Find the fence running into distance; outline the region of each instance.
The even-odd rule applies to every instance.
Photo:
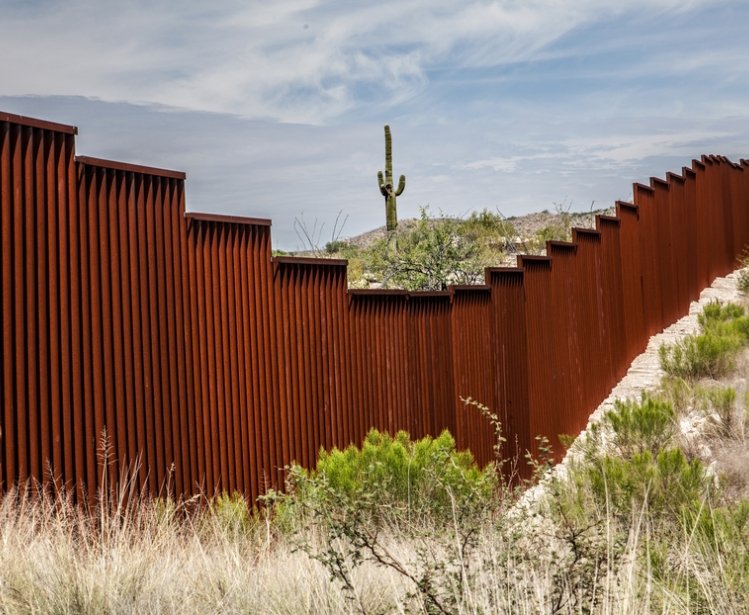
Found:
[[[76,128],[0,113],[0,189],[2,321],[0,344],[0,479],[3,489],[30,479],[77,489],[83,497],[129,470],[144,490],[157,494],[166,483],[176,493],[238,489],[253,498],[283,480],[283,467],[293,460],[312,466],[318,450],[360,441],[369,428],[408,430],[415,438],[448,429],[483,462],[492,459],[493,429],[474,408],[466,408],[459,397],[471,396],[499,413],[509,441],[507,456],[533,447],[533,436],[578,432],[650,337],[688,311],[689,304],[715,277],[731,271],[749,238],[749,164],[711,155],[648,186],[635,184],[632,203],[618,202],[615,217],[598,216],[595,229],[575,229],[572,243],[549,242],[546,256],[519,256],[517,268],[487,268],[485,285],[452,287],[448,292],[348,291],[345,261],[271,257],[270,221],[185,212],[183,173],[75,156]]]

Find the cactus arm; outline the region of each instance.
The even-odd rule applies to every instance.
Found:
[[[395,193],[395,196],[400,196],[404,190],[405,188],[406,179],[404,175],[401,175],[399,180],[399,184],[397,189]]]
[[[386,185],[384,181],[383,174],[380,170],[377,174],[378,181],[381,194],[386,197],[388,196],[388,193]]]

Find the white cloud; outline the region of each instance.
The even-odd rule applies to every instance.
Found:
[[[508,215],[549,207],[563,199],[587,207],[593,199],[602,206],[627,196],[631,181],[677,169],[705,151],[745,158],[749,134],[747,41],[742,26],[748,13],[742,1],[623,0],[615,4],[592,0],[505,0],[501,1],[389,0],[376,4],[319,0],[198,2],[82,0],[21,0],[3,8],[0,24],[0,109],[80,125],[80,153],[188,171],[188,205],[196,209],[274,218],[273,235],[277,245],[292,249],[296,243],[291,221],[301,213],[331,223],[339,209],[351,214],[346,233],[362,232],[382,223],[382,204],[374,175],[383,165],[383,123],[393,125],[395,172],[407,174],[407,190],[399,200],[400,216],[417,215],[420,204],[454,214],[495,206]],[[49,98],[50,93],[90,98]],[[8,98],[26,92],[42,98]],[[144,105],[112,104],[103,101],[131,101]]]
[[[126,101],[295,122],[322,123],[368,101],[390,107],[411,97],[423,89],[428,70],[447,64],[453,67],[487,67],[531,59],[560,37],[581,25],[622,13],[640,10],[675,11],[703,3],[671,0],[631,0],[602,7],[599,1],[519,0],[454,2],[450,0],[391,0],[372,5],[317,0],[197,2],[74,0],[14,5],[4,11],[0,27],[2,93],[9,95],[83,95],[111,101]]]

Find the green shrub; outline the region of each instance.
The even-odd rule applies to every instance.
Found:
[[[749,340],[749,318],[745,315],[742,307],[735,304],[722,305],[717,302],[710,302],[698,317],[700,333],[693,335],[689,335],[672,345],[662,345],[659,349],[659,356],[662,369],[670,376],[693,380],[702,377],[717,378],[733,370],[737,353]]]
[[[675,414],[670,403],[643,393],[640,402],[632,400],[616,400],[614,409],[606,413],[603,420],[612,430],[614,444],[618,449],[621,456],[626,458],[648,451],[655,456],[673,437],[676,431]]]
[[[479,469],[471,453],[456,451],[454,438],[446,430],[437,438],[426,437],[413,442],[403,430],[392,436],[372,429],[367,435],[360,449],[352,444],[344,450],[320,451],[316,470],[310,472],[294,465],[289,472],[289,495],[280,504],[279,511],[285,516],[302,515],[311,510],[315,515],[340,514],[361,515],[377,522],[407,517],[430,517],[434,520],[451,520],[454,514],[464,515],[484,509],[490,504],[497,481],[494,465]]]
[[[381,276],[384,286],[403,288],[409,290],[445,290],[449,284],[468,284],[477,282],[482,278],[484,265],[479,260],[479,246],[461,232],[462,222],[454,218],[430,219],[427,208],[422,208],[420,217],[415,226],[396,231],[395,237],[385,237],[375,244],[370,251],[370,270]]]
[[[324,249],[327,254],[336,254],[341,252],[347,247],[347,243],[343,240],[333,240],[326,243]]]
[[[628,517],[634,505],[636,510],[646,504],[650,514],[665,514],[670,516],[688,510],[697,509],[705,496],[708,484],[702,463],[698,460],[689,461],[680,449],[666,449],[654,455],[649,451],[637,453],[628,459],[611,456],[605,456],[589,470],[590,485],[592,493],[601,504],[608,498],[614,513]]]
[[[717,301],[712,301],[704,306],[702,313],[698,314],[698,322],[702,332],[708,332],[712,330],[725,336],[738,335],[746,340],[749,329],[749,320],[745,315],[745,311],[743,307],[737,304],[733,303],[722,304]]]
[[[641,400],[617,400],[614,408],[605,414],[601,421],[592,427],[584,462],[576,466],[571,474],[571,486],[579,492],[573,498],[576,506],[582,506],[586,497],[592,497],[596,506],[612,508],[615,513],[625,515],[630,514],[633,504],[639,506],[646,505],[652,511],[679,509],[684,505],[699,500],[707,484],[703,467],[699,461],[688,461],[680,449],[668,448],[677,431],[674,409],[667,401],[643,393]]]
[[[593,424],[588,433],[586,448],[588,462],[597,459],[605,452],[614,453],[627,459],[647,451],[654,456],[670,443],[677,430],[675,413],[671,404],[664,398],[643,393],[639,401],[633,400],[616,400],[614,408],[605,413],[600,421]]]

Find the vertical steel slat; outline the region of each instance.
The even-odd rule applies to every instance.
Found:
[[[163,246],[163,268],[164,302],[161,309],[165,312],[167,344],[165,358],[168,364],[169,384],[165,412],[168,418],[168,437],[171,442],[174,487],[176,493],[183,493],[186,485],[185,467],[188,465],[182,456],[182,443],[184,439],[182,431],[182,414],[185,410],[180,393],[178,364],[182,363],[182,356],[177,347],[177,334],[175,284],[175,267],[173,257],[172,235],[177,211],[173,191],[173,180],[163,177],[160,182],[162,186],[162,197],[159,204],[162,214],[162,223],[161,242]],[[180,225],[184,221],[179,219]]]
[[[292,320],[289,315],[291,301],[288,297],[289,286],[279,265],[275,265],[273,278],[274,284],[275,305],[280,312],[275,320],[276,328],[277,342],[280,348],[278,373],[279,379],[279,411],[286,416],[288,435],[285,431],[282,437],[289,438],[288,448],[290,457],[301,464],[302,458],[306,459],[306,450],[304,446],[304,435],[301,428],[301,417],[303,412],[296,397],[297,390],[291,386],[291,367],[294,362],[292,356],[296,349],[291,347],[291,332]]]
[[[687,278],[687,304],[697,299],[701,289],[698,285],[699,267],[698,262],[699,257],[697,245],[697,235],[698,231],[696,227],[697,222],[696,201],[696,173],[691,169],[683,166],[682,173],[685,179],[684,196],[684,217],[683,224],[686,230],[685,243]]]
[[[72,135],[66,135],[66,168],[68,201],[70,209],[68,220],[68,231],[70,235],[68,259],[70,264],[70,316],[72,393],[71,404],[72,419],[66,419],[72,426],[72,441],[70,445],[74,452],[74,476],[67,479],[74,481],[77,498],[81,501],[86,500],[87,450],[83,385],[82,313],[81,309],[82,299],[81,286],[82,268],[80,255],[82,240],[79,226],[80,210],[77,167],[74,158],[74,139]]]
[[[107,427],[114,446],[119,472],[115,476],[115,481],[125,471],[127,456],[127,430],[126,417],[125,378],[123,322],[123,304],[121,290],[121,269],[120,258],[123,252],[119,243],[119,231],[122,190],[122,179],[120,170],[107,173],[110,181],[108,193],[108,222],[106,226],[106,234],[101,233],[107,244],[109,264],[108,276],[111,280],[110,296],[111,300],[111,308],[107,311],[111,318],[112,341],[107,345],[111,348],[112,358],[113,402],[110,406],[113,413],[112,421]]]
[[[634,204],[638,206],[639,220],[638,218],[639,240],[641,252],[640,261],[642,270],[643,299],[646,330],[649,337],[662,330],[662,324],[663,320],[662,311],[661,288],[659,282],[659,265],[657,250],[657,237],[655,227],[655,211],[653,205],[653,189],[636,183],[633,187],[634,199]]]
[[[300,296],[293,290],[296,285],[305,286],[308,281],[300,279],[300,270],[294,267],[291,271],[292,281],[289,287],[289,292],[292,297],[295,308],[295,319],[297,360],[293,363],[294,381],[292,385],[298,387],[300,394],[300,407],[307,420],[306,439],[310,465],[314,465],[317,451],[316,443],[320,441],[317,408],[313,407],[312,386],[310,380],[302,377],[306,370],[310,369],[308,362],[307,350],[310,344],[309,333],[311,325],[308,314],[308,306],[304,296]]]
[[[242,287],[241,280],[241,259],[240,254],[245,233],[245,228],[235,228],[233,234],[229,256],[230,283],[229,287],[230,291],[232,314],[230,333],[232,344],[231,352],[236,361],[232,363],[232,386],[234,387],[235,439],[238,473],[238,484],[237,489],[243,493],[251,493],[249,474],[249,454],[250,442],[248,437],[246,384],[244,376],[245,370],[245,356],[243,332],[243,316],[241,298]]]
[[[38,473],[38,417],[39,407],[36,363],[38,359],[37,353],[35,280],[36,248],[34,237],[34,182],[34,164],[36,160],[35,152],[38,148],[38,130],[25,127],[23,133],[23,183],[24,239],[20,246],[24,248],[24,277],[18,279],[18,285],[24,282],[25,312],[22,316],[26,325],[25,343],[23,363],[19,363],[18,369],[24,372],[28,388],[21,390],[26,406],[26,413],[19,412],[17,416],[19,453],[18,458],[18,483],[23,484],[29,478],[38,480],[42,478]]]
[[[248,483],[245,487],[253,500],[259,495],[259,489],[257,481],[259,465],[257,451],[259,450],[257,422],[257,405],[259,401],[257,369],[255,369],[258,363],[255,349],[256,337],[249,327],[254,315],[254,305],[251,309],[250,298],[248,264],[246,258],[254,239],[255,230],[251,227],[244,229],[243,239],[239,247],[238,253],[240,276],[240,290],[239,297],[241,301],[242,327],[240,338],[240,344],[244,341],[244,349],[240,349],[240,357],[244,360],[244,364],[241,368],[241,375],[244,388],[246,392],[246,403],[245,410],[247,425],[247,436],[244,444],[248,451],[248,458],[249,466],[247,470]]]
[[[208,275],[206,266],[210,243],[208,237],[210,233],[210,224],[196,221],[194,225],[195,231],[195,245],[197,312],[199,323],[199,335],[197,347],[197,373],[200,377],[201,386],[200,413],[202,420],[199,424],[200,433],[204,451],[204,468],[205,472],[204,483],[206,493],[211,493],[215,487],[217,479],[214,473],[216,456],[218,452],[213,445],[211,434],[211,421],[213,405],[213,389],[209,372],[209,323],[207,294],[208,282]]]
[[[231,493],[235,487],[235,471],[231,417],[232,404],[228,362],[229,358],[227,301],[228,295],[227,283],[226,252],[227,236],[230,231],[230,226],[222,225],[217,233],[216,260],[214,264],[214,274],[218,274],[214,279],[214,287],[217,292],[214,296],[216,319],[216,338],[217,348],[216,352],[217,386],[219,405],[220,444],[222,453],[222,473],[225,477],[222,486]]]
[[[57,162],[56,176],[57,180],[57,219],[58,277],[57,281],[59,301],[59,312],[60,362],[59,373],[61,392],[60,418],[62,434],[62,450],[63,462],[61,466],[66,488],[70,489],[75,486],[74,464],[75,452],[73,448],[73,424],[71,403],[72,399],[70,319],[70,277],[68,257],[68,245],[69,239],[68,218],[70,207],[68,185],[68,167],[70,159],[66,135],[59,135],[56,152]]]
[[[102,386],[103,426],[106,430],[106,439],[99,452],[102,465],[102,477],[107,472],[107,484],[110,488],[114,486],[118,477],[117,464],[118,447],[117,442],[117,411],[115,393],[115,372],[113,352],[113,326],[112,319],[113,307],[112,302],[110,248],[108,238],[111,226],[109,219],[109,201],[113,189],[112,170],[97,169],[96,173],[100,179],[97,206],[99,210],[97,234],[97,255],[99,262],[100,306],[99,315],[101,327],[101,348],[103,381]],[[53,429],[56,434],[58,429],[53,422]],[[54,401],[52,407],[58,407]],[[49,302],[53,304],[54,298]]]
[[[206,437],[206,427],[208,406],[207,378],[205,367],[205,314],[203,284],[202,263],[200,248],[204,224],[199,221],[188,220],[188,266],[190,278],[191,313],[192,319],[191,339],[193,355],[192,360],[192,367],[195,407],[196,450],[198,459],[197,487],[206,493],[211,482],[211,466],[207,449],[209,441]]]
[[[15,366],[15,414],[10,424],[9,432],[15,441],[16,455],[14,461],[17,485],[24,484],[28,477],[26,429],[27,406],[26,371],[22,368],[25,364],[25,343],[26,329],[24,304],[25,300],[23,284],[24,278],[24,227],[23,164],[25,145],[28,139],[28,127],[20,127],[17,131],[16,141],[13,153],[13,233],[15,290],[14,294],[15,302],[13,313],[15,317],[15,351],[14,356]]]
[[[215,483],[210,487],[215,490],[225,490],[228,486],[228,466],[226,456],[223,391],[221,373],[222,354],[220,347],[221,334],[220,323],[220,305],[217,305],[220,298],[220,282],[218,278],[218,253],[221,240],[221,226],[211,223],[209,248],[206,265],[206,304],[208,308],[207,312],[209,385],[211,394],[210,416],[211,420],[211,444],[213,456]]]
[[[675,303],[677,292],[675,284],[676,278],[673,259],[669,204],[670,188],[669,184],[657,178],[651,178],[652,200],[655,217],[654,230],[657,235],[656,249],[658,276],[658,289],[661,295],[662,307],[662,318],[658,330],[662,330],[666,325],[674,320],[676,307]]]
[[[253,359],[253,364],[257,368],[252,371],[258,374],[257,379],[259,390],[254,407],[254,415],[258,464],[259,490],[261,491],[267,487],[267,471],[270,461],[268,446],[266,435],[266,422],[264,410],[272,397],[270,390],[270,377],[268,373],[269,365],[262,359],[266,356],[263,329],[262,331],[263,315],[261,300],[263,289],[261,274],[262,270],[261,259],[261,252],[256,246],[261,243],[262,238],[258,237],[251,252],[251,271],[252,303],[254,307],[253,332],[252,338],[255,355]]]
[[[36,276],[38,247],[35,240],[37,211],[36,206],[40,201],[43,207],[43,201],[37,193],[35,167],[40,150],[40,130],[27,128],[26,137],[24,144],[24,202],[23,207],[25,211],[25,281],[26,361],[23,367],[26,371],[28,383],[28,410],[27,417],[19,417],[19,426],[28,423],[28,434],[25,438],[19,429],[19,443],[28,442],[27,454],[20,457],[19,462],[25,462],[28,455],[28,469],[19,468],[19,481],[24,474],[37,481],[42,481],[41,467],[45,463],[40,457],[40,414],[39,391],[38,319],[37,309],[38,303]]]
[[[228,335],[229,345],[227,361],[227,373],[231,389],[231,403],[230,407],[232,431],[231,445],[234,467],[234,485],[232,489],[242,491],[244,483],[244,475],[242,427],[241,415],[243,408],[239,392],[237,328],[236,299],[236,278],[234,266],[234,253],[238,231],[237,226],[233,225],[228,234],[226,250],[226,268],[227,290]]]
[[[319,271],[317,267],[305,268],[304,285],[304,312],[308,323],[305,329],[307,333],[307,347],[306,360],[308,364],[308,369],[304,371],[308,381],[309,399],[309,410],[314,418],[315,460],[320,446],[330,448],[328,442],[328,430],[324,420],[324,399],[321,388],[322,384],[321,380],[322,370],[320,350],[319,309],[319,302],[314,301],[313,297]]]
[[[701,161],[692,160],[692,169],[695,174],[695,238],[697,257],[697,281],[699,289],[709,285],[709,266],[706,256],[706,240],[705,199],[704,194],[706,190],[706,177],[705,166]]]
[[[183,334],[185,341],[185,374],[186,402],[190,415],[188,427],[189,437],[187,445],[190,453],[191,475],[190,490],[198,492],[204,491],[204,467],[202,463],[202,443],[199,434],[201,424],[199,411],[200,389],[199,375],[195,368],[195,345],[199,343],[197,333],[195,293],[194,252],[191,240],[191,224],[188,220],[178,226],[181,259],[182,287]],[[186,219],[184,185],[180,182],[178,196],[180,217]]]
[[[129,261],[129,278],[124,285],[129,298],[130,310],[133,363],[132,371],[133,385],[133,405],[129,410],[135,417],[135,441],[131,451],[138,464],[138,485],[145,490],[148,486],[149,460],[146,449],[146,417],[144,393],[146,388],[144,377],[144,342],[142,334],[141,309],[141,273],[139,265],[139,246],[138,227],[142,214],[140,210],[143,197],[142,189],[143,185],[142,178],[133,175],[130,182],[126,201],[127,221],[127,231],[125,239],[127,241]]]
[[[323,371],[321,347],[320,314],[320,302],[313,299],[317,287],[320,271],[319,267],[308,267],[306,272],[305,281],[305,305],[309,326],[309,352],[307,358],[309,365],[308,377],[310,382],[311,402],[310,410],[315,416],[316,457],[320,446],[330,449],[330,424],[325,421],[325,401],[323,386]]]
[[[11,351],[13,330],[12,319],[12,307],[13,290],[11,229],[12,225],[11,208],[11,145],[10,126],[8,122],[0,120],[0,257],[0,282],[2,311],[0,315],[0,330],[2,334],[0,341],[0,401],[2,408],[0,415],[0,428],[5,435],[0,438],[0,490],[8,489],[13,481],[14,472],[13,455],[14,439],[8,435],[13,433],[11,427],[14,408],[12,396],[13,364]]]
[[[328,386],[328,374],[330,370],[327,350],[329,342],[325,309],[330,300],[324,300],[321,288],[325,285],[325,297],[332,298],[332,288],[325,284],[325,267],[312,267],[312,279],[311,294],[308,298],[313,309],[312,313],[314,332],[315,352],[312,359],[313,369],[317,367],[317,379],[313,376],[313,383],[317,383],[317,394],[315,399],[320,417],[320,428],[323,446],[328,450],[332,448],[336,431],[334,416],[331,411],[331,392]]]
[[[190,292],[189,288],[185,288],[187,262],[184,238],[186,223],[184,219],[184,202],[181,182],[175,179],[169,179],[171,200],[169,206],[173,271],[174,312],[176,351],[174,360],[176,364],[178,396],[172,402],[179,417],[180,431],[180,454],[184,492],[194,488],[197,471],[197,461],[195,455],[195,420],[194,405],[190,390],[192,388],[188,382],[188,366],[192,355],[190,347],[189,330],[185,320],[185,311],[189,309],[186,298]]]
[[[10,295],[15,300],[8,311],[14,318],[13,326],[13,354],[9,361],[14,364],[15,388],[13,398],[13,403],[7,416],[6,431],[2,436],[8,440],[8,449],[11,453],[8,459],[8,468],[13,478],[10,482],[18,483],[26,480],[26,448],[24,423],[26,416],[26,373],[24,369],[23,350],[25,339],[25,314],[24,306],[25,296],[24,281],[23,236],[23,162],[27,127],[16,127],[14,143],[11,149],[12,155],[13,191],[12,235],[9,243],[12,248],[12,256],[10,260],[13,264],[14,291]]]
[[[264,228],[260,235],[260,240],[255,249],[255,262],[259,275],[256,290],[256,304],[259,308],[260,316],[258,327],[258,332],[262,340],[262,350],[259,356],[260,362],[270,357],[265,374],[265,392],[260,412],[263,427],[262,440],[265,451],[264,456],[262,489],[277,486],[276,470],[278,466],[276,440],[274,436],[275,420],[280,405],[279,401],[280,395],[276,389],[280,381],[278,367],[274,364],[279,358],[274,349],[271,326],[274,322],[276,308],[275,303],[269,304],[268,298],[272,292],[272,280],[269,269],[270,265],[269,253],[270,253],[268,232]]]
[[[155,367],[155,335],[152,330],[153,314],[153,282],[152,277],[153,247],[150,239],[153,226],[153,177],[144,177],[139,190],[138,204],[140,212],[138,229],[139,288],[140,305],[141,337],[143,345],[144,417],[146,439],[145,446],[145,457],[151,470],[148,474],[150,493],[155,496],[160,490],[163,473],[163,452],[158,439],[156,415],[158,411],[156,392],[158,371]]]
[[[686,219],[685,180],[683,176],[668,172],[667,177],[669,188],[669,224],[672,246],[671,263],[674,268],[673,274],[675,278],[676,293],[674,318],[678,319],[680,315],[687,311],[689,306],[687,284],[688,273],[687,269],[689,263],[686,248],[688,230],[684,223]]]
[[[104,389],[104,360],[102,353],[101,285],[98,231],[99,233],[98,205],[101,201],[99,195],[101,180],[96,170],[89,170],[88,216],[89,247],[88,245],[90,296],[91,306],[90,311],[92,358],[92,380],[94,415],[94,440],[92,444],[95,450],[96,468],[96,483],[90,488],[97,489],[101,486],[102,470],[106,465],[102,463],[101,439],[103,435],[105,423],[104,412],[105,408]]]
[[[173,488],[173,465],[175,460],[172,436],[172,418],[170,412],[172,374],[170,373],[169,346],[167,316],[167,302],[166,295],[164,229],[164,205],[165,195],[163,178],[157,177],[153,180],[154,189],[153,193],[154,225],[153,239],[154,245],[154,259],[153,265],[154,292],[152,298],[155,317],[152,322],[157,326],[154,355],[158,357],[159,373],[154,376],[159,386],[154,388],[157,398],[156,410],[158,441],[162,447],[164,458],[163,476],[160,480],[160,489]]]
[[[153,469],[154,479],[154,493],[161,493],[164,488],[167,475],[167,458],[164,444],[163,421],[163,399],[162,395],[163,379],[163,368],[161,359],[160,338],[162,327],[159,317],[158,304],[158,272],[159,260],[157,254],[156,225],[158,195],[157,190],[158,179],[147,177],[145,200],[146,219],[144,247],[146,251],[147,262],[143,271],[147,273],[147,294],[143,295],[148,316],[142,320],[148,329],[145,338],[150,341],[149,356],[151,392],[149,410],[154,447],[153,454],[155,461]]]
[[[401,302],[392,301],[389,306],[389,316],[396,334],[387,338],[390,343],[388,355],[391,370],[388,381],[390,385],[388,389],[390,414],[388,422],[388,429],[393,433],[397,431],[401,424],[402,407],[406,402],[401,391],[405,373],[403,366],[404,361],[401,355],[402,346],[401,341],[405,338],[404,311],[401,307]]]
[[[364,394],[364,384],[362,376],[363,366],[361,355],[363,343],[363,337],[360,330],[359,303],[347,290],[346,305],[348,316],[347,320],[348,328],[344,331],[347,350],[349,354],[349,362],[352,366],[351,377],[351,404],[348,409],[351,420],[351,432],[347,440],[357,443],[361,441],[362,435],[361,423],[365,415],[366,409],[363,402]]]
[[[336,357],[338,352],[334,321],[331,312],[339,297],[339,289],[336,283],[337,273],[331,269],[323,269],[320,274],[319,282],[313,301],[320,301],[323,363],[323,393],[326,404],[325,409],[325,416],[330,425],[330,445],[344,441],[343,434],[342,418],[339,411],[339,393],[335,377],[338,370],[336,363]],[[341,369],[340,378],[345,377]]]
[[[621,271],[621,220],[615,217],[600,216],[596,217],[596,226],[601,233],[604,251],[603,260],[605,264],[602,280],[605,290],[603,290],[603,313],[606,319],[609,332],[608,346],[609,350],[609,359],[614,382],[619,380],[626,374],[627,358],[627,346],[625,325],[623,281]]]
[[[550,259],[546,258],[533,259],[528,257],[521,257],[521,266],[525,272],[526,312],[529,376],[528,377],[528,407],[530,432],[533,436],[543,434],[552,437],[556,430],[556,413],[552,410],[548,411],[546,394],[550,389],[553,395],[554,376],[552,363],[548,359],[547,353],[552,346],[552,335],[554,322],[547,311],[550,305],[549,290]],[[538,453],[535,443],[531,442],[530,452],[536,457]]]
[[[90,178],[83,165],[76,164],[76,172],[78,179],[78,196],[79,210],[77,222],[80,228],[80,243],[81,309],[82,383],[84,422],[83,446],[86,453],[86,471],[85,478],[87,495],[90,501],[94,500],[97,483],[97,471],[95,451],[96,436],[95,431],[93,369],[91,315],[91,294],[89,246],[89,205]]]
[[[643,293],[644,285],[642,273],[639,228],[639,208],[635,205],[619,201],[616,205],[621,231],[620,249],[621,253],[621,269],[624,305],[623,309],[627,344],[627,362],[633,360],[644,348],[647,326],[645,322]]]

